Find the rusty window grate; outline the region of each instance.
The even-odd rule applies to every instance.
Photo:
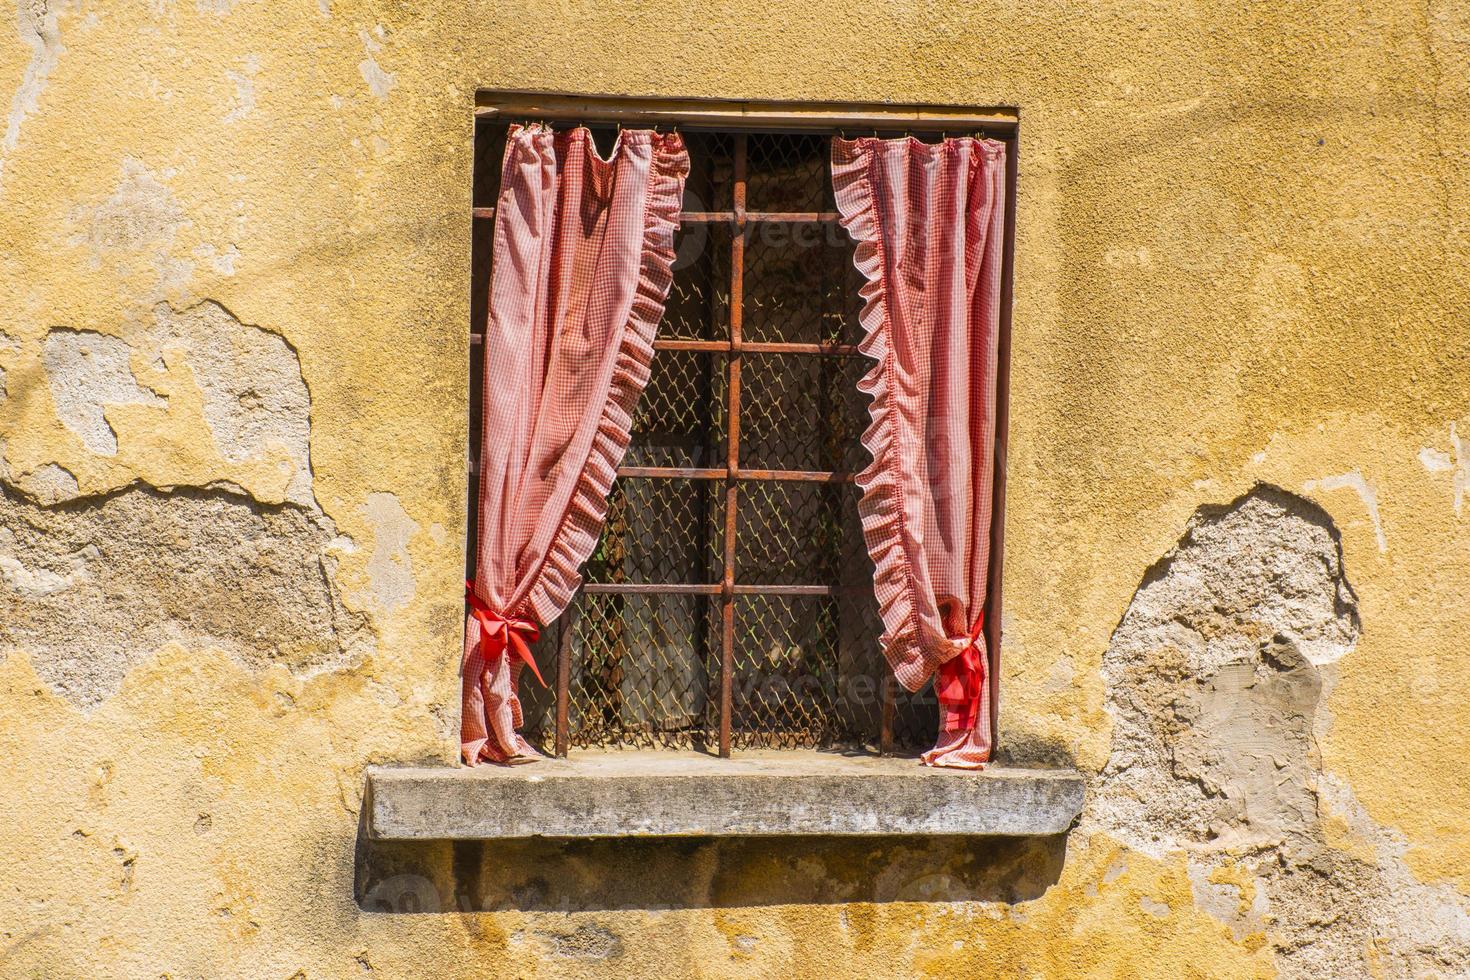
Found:
[[[883,752],[929,745],[937,723],[932,687],[911,696],[892,680],[877,644],[880,628],[852,477],[868,459],[859,441],[869,416],[856,382],[872,363],[858,353],[861,278],[852,265],[852,242],[837,223],[828,165],[833,123],[782,117],[739,123],[614,104],[593,112],[581,100],[543,101],[519,111],[506,106],[476,112],[472,299],[470,541],[474,542],[482,362],[494,205],[508,121],[532,118],[587,124],[605,154],[616,135],[610,120],[681,125],[691,159],[672,289],[655,345],[652,376],[635,417],[632,444],[611,495],[606,528],[584,571],[585,584],[557,625],[542,634],[537,662],[555,665],[552,690],[523,686],[526,738],[559,756],[571,747],[622,746],[716,750],[874,745]],[[1008,362],[1011,232],[1008,226],[1004,277],[995,544],[988,632],[992,651],[999,650],[999,527],[1003,519],[1005,409]],[[921,139],[982,128],[945,118],[902,125]],[[1014,141],[1015,126],[984,120],[985,134]],[[852,113],[872,133],[884,124]]]

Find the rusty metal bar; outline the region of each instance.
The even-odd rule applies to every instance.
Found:
[[[689,583],[585,583],[582,587],[583,591],[591,595],[699,595],[706,596],[723,594],[723,585],[718,583],[705,584]]]
[[[587,583],[581,589],[588,594],[601,595],[644,595],[649,594],[719,596],[724,594],[725,588],[723,583],[696,584],[692,583]],[[828,597],[838,594],[840,588],[829,585],[780,584],[768,585],[737,583],[732,586],[733,595],[758,595],[808,597]]]
[[[811,223],[834,223],[840,220],[840,212],[778,212],[746,211],[743,217],[744,224],[763,223],[798,224]],[[741,222],[733,210],[727,211],[682,212],[678,216],[681,223],[737,224]]]
[[[852,482],[856,477],[852,474],[829,471],[778,470],[768,469],[751,469],[739,468],[730,475],[736,480],[753,480],[842,484]]]
[[[881,687],[879,751],[882,756],[892,754],[894,743],[893,729],[896,710],[896,696],[897,682],[890,669],[885,671]]]
[[[555,755],[563,758],[567,756],[570,742],[569,725],[570,678],[571,668],[571,650],[576,610],[575,597],[558,621],[557,667],[555,697]]]
[[[692,479],[701,480],[751,480],[841,484],[853,482],[854,474],[829,471],[746,469],[730,466],[724,469],[689,467],[649,467],[625,466],[618,469],[617,474],[620,478]]]
[[[768,212],[752,211],[744,213],[745,224],[758,223],[795,224],[818,223],[834,223],[840,221],[840,212]],[[700,212],[679,212],[678,219],[679,223],[737,224],[735,211],[704,211]],[[472,207],[472,218],[479,220],[494,220],[495,207],[490,206]]]
[[[840,220],[840,212],[765,212],[754,211],[745,213],[744,220],[746,224],[757,223],[795,224],[816,223],[834,223]],[[701,212],[679,212],[678,219],[679,223],[737,224],[737,219],[734,211],[705,211]],[[472,218],[479,220],[494,220],[495,207],[490,206],[472,207]]]
[[[718,480],[727,479],[728,469],[699,468],[695,467],[653,467],[623,466],[618,468],[617,474],[619,478],[651,478],[674,479]]]
[[[726,468],[722,469],[691,467],[651,467],[625,466],[618,469],[618,478],[651,479],[733,480],[753,481],[845,484],[854,482],[855,474],[830,471],[784,470]],[[478,470],[478,461],[470,460],[471,473]]]
[[[719,756],[730,757],[733,707],[734,638],[736,537],[738,518],[740,413],[742,355],[739,351],[742,341],[745,234],[744,214],[746,199],[747,160],[747,136],[742,133],[735,136],[734,147],[732,198],[735,228],[731,240],[731,271],[729,305],[731,354],[728,358],[727,415],[727,478],[725,488],[725,518],[721,650],[720,717],[718,741]]]
[[[1006,184],[1000,306],[998,319],[996,401],[993,495],[986,615],[984,630],[989,659],[987,678],[990,696],[991,758],[995,757],[999,742],[999,719],[1002,628],[1002,590],[1008,437],[1015,228],[1015,208],[1018,172],[1018,132],[1013,131],[1005,140],[1006,154]]]
[[[844,357],[861,355],[858,345],[831,343],[769,342],[744,342],[737,349],[729,341],[716,340],[656,339],[653,345],[655,350],[681,351],[723,354],[735,352],[756,354],[837,356]],[[483,333],[471,332],[470,339],[472,346],[483,343]]]
[[[861,353],[857,345],[833,343],[765,342],[743,342],[737,347],[727,340],[655,339],[654,350],[686,351],[709,353],[729,353],[734,352],[760,354],[789,354],[843,356],[855,356]]]

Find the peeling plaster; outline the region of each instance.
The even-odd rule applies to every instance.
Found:
[[[58,328],[49,332],[45,340],[42,361],[57,414],[65,426],[76,434],[91,453],[112,457],[118,453],[117,438],[105,415],[107,405],[130,404],[165,407],[164,399],[139,385],[129,367],[131,348],[124,340],[98,333]]]
[[[1201,508],[1177,546],[1149,570],[1110,641],[1103,665],[1114,729],[1111,758],[1094,786],[1082,823],[1159,860],[1184,859],[1194,905],[1229,928],[1237,942],[1260,935],[1272,945],[1277,969],[1284,977],[1464,975],[1470,968],[1470,901],[1449,886],[1416,883],[1404,861],[1404,847],[1369,818],[1344,786],[1321,771],[1319,740],[1328,721],[1322,703],[1340,668],[1337,662],[1360,638],[1355,596],[1347,581],[1335,530],[1327,513],[1305,499],[1263,485],[1225,508]],[[1342,847],[1345,832],[1368,843]],[[1320,656],[1324,642],[1340,649],[1336,656]]]
[[[222,120],[226,123],[232,123],[245,119],[255,110],[256,102],[254,80],[260,69],[259,57],[253,54],[247,56],[243,61],[241,71],[227,70],[226,77],[234,83],[236,91],[234,103]]]
[[[312,504],[312,478],[309,454],[310,400],[296,353],[281,335],[244,323],[216,302],[206,301],[179,312],[167,303],[156,304],[149,339],[154,351],[182,353],[203,396],[203,413],[222,456],[229,463],[275,460],[288,476],[286,499],[302,505]]]
[[[1424,468],[1430,473],[1447,472],[1454,468],[1449,454],[1431,447],[1425,447],[1420,450],[1418,457]]]
[[[1346,473],[1317,480],[1310,480],[1305,483],[1303,489],[1305,493],[1351,489],[1356,493],[1364,505],[1373,527],[1378,549],[1381,553],[1387,551],[1387,541],[1380,517],[1376,492],[1358,469]]]
[[[395,75],[382,69],[378,64],[375,56],[383,49],[380,40],[383,36],[383,30],[380,24],[373,29],[376,36],[366,30],[360,30],[359,35],[367,56],[358,66],[362,76],[372,94],[379,98],[386,99],[397,84]]]
[[[13,480],[16,486],[34,500],[44,506],[50,506],[76,498],[79,494],[79,485],[74,475],[59,465],[51,462]]]
[[[1425,470],[1432,474],[1452,472],[1453,505],[1456,518],[1462,517],[1466,500],[1470,495],[1470,447],[1458,434],[1457,423],[1452,420],[1449,424],[1449,441],[1453,457],[1449,453],[1432,446],[1426,446],[1420,449],[1418,457]]]
[[[16,555],[16,534],[9,527],[0,527],[0,577],[8,587],[29,598],[54,594],[65,590],[85,580],[87,576],[86,562],[99,556],[96,546],[90,546],[70,556],[70,560],[62,570],[43,567],[30,567]]]
[[[381,612],[390,614],[405,606],[414,598],[415,586],[411,557],[407,545],[420,528],[405,511],[396,495],[385,492],[369,493],[362,511],[374,530],[374,547],[366,567],[370,588],[366,598],[371,606]]]
[[[172,246],[180,230],[191,225],[173,192],[167,184],[168,174],[154,172],[138,159],[126,156],[121,165],[121,177],[111,195],[96,207],[79,211],[72,218],[82,229],[69,240],[71,244],[86,247],[95,266],[108,256],[124,256],[153,247],[166,249]]]
[[[181,489],[165,492],[138,486],[59,509],[16,497],[0,482],[0,653],[24,651],[39,676],[77,707],[89,710],[113,696],[130,670],[170,643],[188,650],[219,649],[257,672],[280,665],[301,678],[351,666],[371,649],[375,640],[363,617],[346,609],[338,595],[329,544],[337,536],[334,524],[317,510],[288,504],[270,507],[226,491]]]
[[[59,27],[59,16],[68,3],[43,0],[17,0],[17,28],[20,41],[31,50],[31,57],[24,71],[21,82],[12,99],[4,134],[0,141],[0,190],[3,190],[4,170],[10,155],[18,146],[22,126],[27,117],[38,110],[39,100],[46,87],[48,78],[63,52]]]
[[[1463,440],[1458,436],[1456,423],[1450,422],[1449,435],[1455,458],[1455,471],[1453,480],[1455,513],[1457,517],[1462,516],[1464,501],[1470,494],[1470,451]]]

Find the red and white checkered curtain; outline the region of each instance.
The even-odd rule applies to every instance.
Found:
[[[874,460],[857,478],[863,493],[860,508],[866,543],[875,565],[875,589],[884,626],[883,648],[899,682],[915,692],[933,675],[941,709],[939,740],[923,759],[928,765],[978,769],[989,759],[992,743],[983,625],[992,516],[997,345],[1005,200],[1005,147],[999,142],[965,137],[928,145],[912,138],[833,140],[832,173],[842,224],[857,242],[855,264],[865,277],[862,351],[877,361],[858,387],[871,396],[871,422],[862,439]]]
[[[601,159],[585,127],[559,133],[534,125],[509,128],[494,226],[492,282],[486,335],[476,574],[469,587],[464,650],[461,748],[465,763],[526,761],[539,756],[517,731],[523,721],[516,688],[523,669],[537,670],[529,650],[539,625],[551,622],[564,610],[580,582],[579,568],[593,551],[605,518],[608,492],[629,444],[633,409],[649,378],[655,332],[672,282],[673,242],[689,160],[680,135],[623,129],[610,160]]]

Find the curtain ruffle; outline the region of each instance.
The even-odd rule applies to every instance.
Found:
[[[975,691],[978,712],[945,706],[938,743],[923,759],[931,765],[978,769],[988,758],[991,744],[983,635],[970,636],[970,626],[985,608],[993,458],[995,335],[999,305],[1000,220],[1004,214],[1004,145],[965,137],[930,145],[917,140],[833,139],[832,175],[839,220],[855,242],[854,266],[863,275],[860,352],[875,361],[857,387],[870,396],[870,423],[861,438],[873,461],[856,476],[864,538],[874,565],[874,589],[884,630],[880,643],[899,683],[914,692],[964,649],[978,649],[980,684],[964,684]]]
[[[623,130],[622,139],[647,137],[653,141],[641,264],[631,310],[624,330],[608,396],[584,470],[572,495],[562,524],[550,547],[536,583],[523,605],[542,624],[555,619],[566,607],[581,582],[580,568],[596,547],[606,517],[609,493],[630,444],[634,410],[651,374],[653,343],[672,281],[672,267],[675,257],[674,241],[689,162],[681,138],[675,134],[646,133]]]
[[[473,588],[490,625],[488,634],[473,614],[466,619],[460,750],[467,764],[529,761],[540,757],[519,733],[523,718],[517,687],[537,624],[548,624],[561,614],[580,584],[580,567],[594,551],[607,511],[607,496],[629,446],[635,406],[650,377],[654,337],[672,281],[673,241],[688,163],[681,136],[624,129],[610,159],[602,160],[586,128],[555,135],[540,125],[509,131],[496,224],[490,319],[486,337],[486,391],[479,501],[480,537]],[[489,385],[492,356],[509,383],[526,388],[525,398],[510,394],[521,389]]]

